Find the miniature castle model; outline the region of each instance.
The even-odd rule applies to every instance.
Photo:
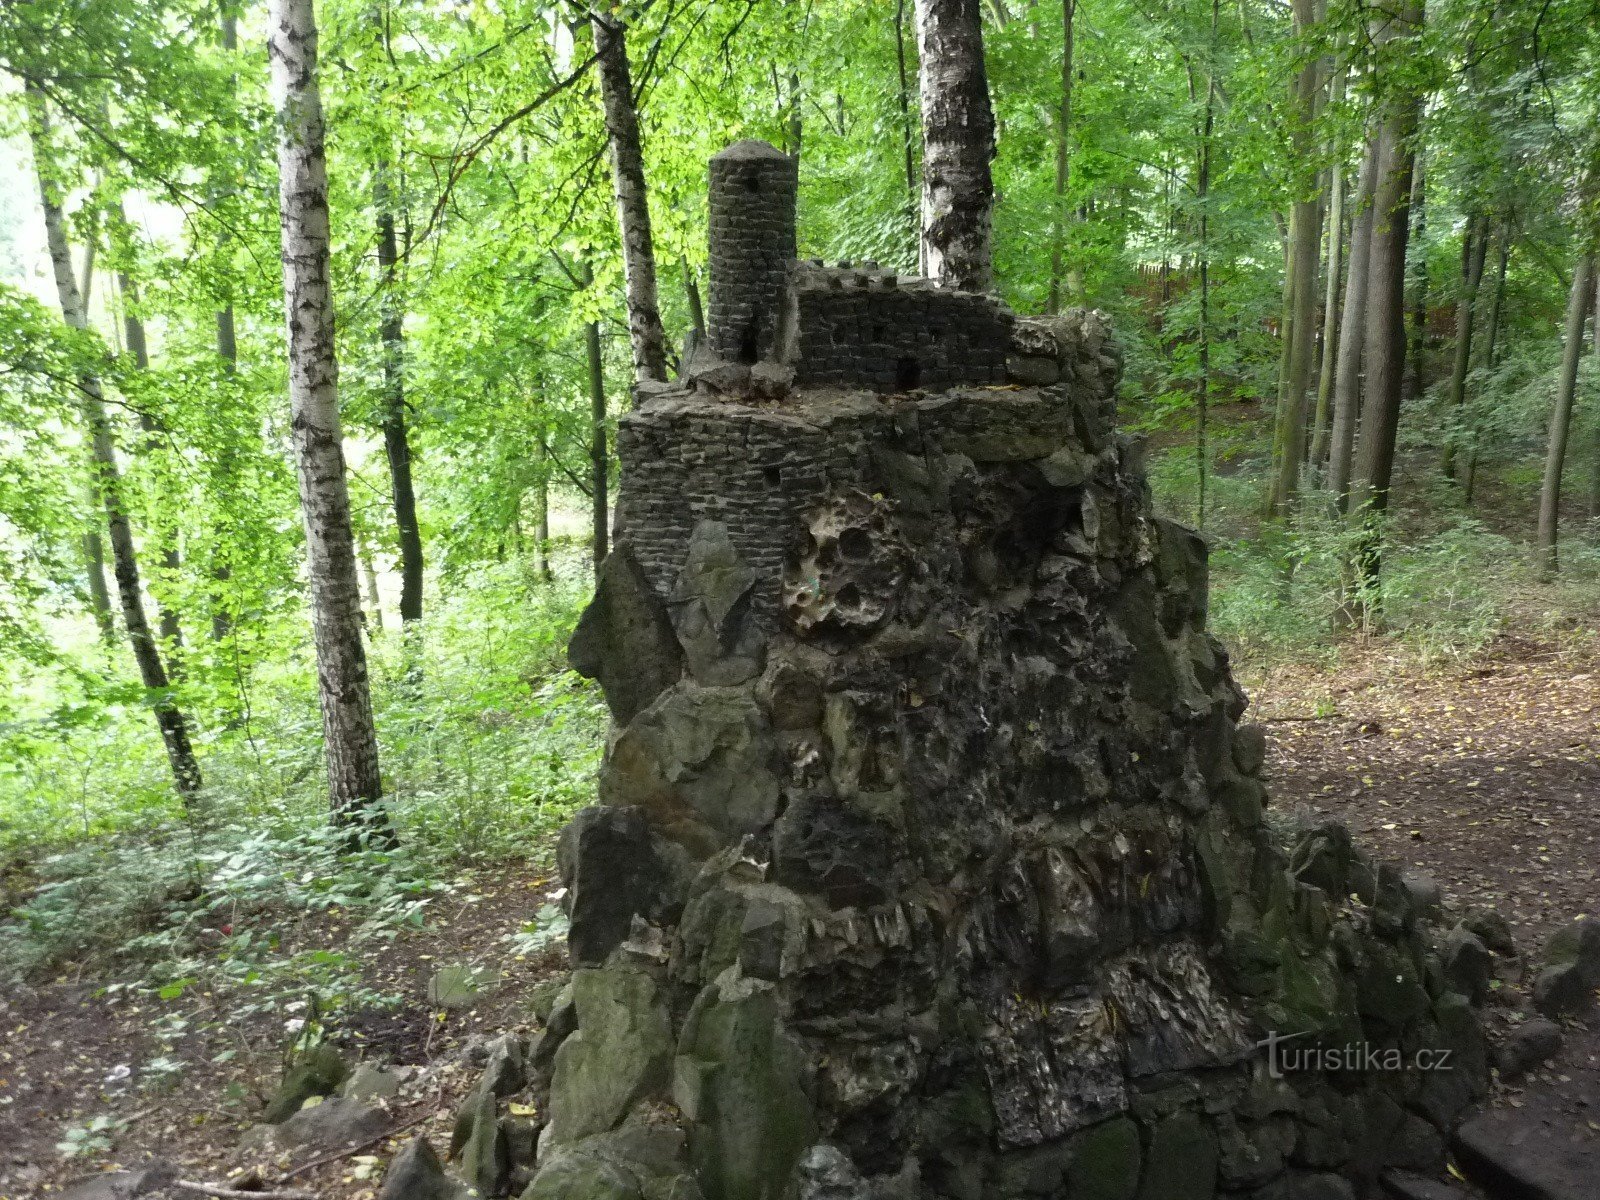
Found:
[[[683,380],[646,388],[621,424],[616,544],[571,646],[572,663],[603,685],[614,721],[599,792],[563,834],[573,976],[528,1052],[538,1151],[492,1158],[528,1200],[1335,1200],[1362,1194],[1384,1168],[1442,1166],[1443,1133],[1486,1078],[1484,1047],[1469,991],[1435,947],[1436,899],[1422,882],[1372,863],[1335,824],[1277,835],[1266,821],[1260,729],[1206,626],[1207,564],[1201,537],[1154,514],[1133,444],[1114,428],[1120,358],[1101,314],[1018,319],[996,298],[905,280],[868,265],[825,267],[795,260],[795,163],[763,143],[739,142],[710,164],[711,302],[706,338]],[[1262,1045],[1270,1034],[1302,1045],[1451,1049],[1452,1072],[1279,1070]],[[483,1145],[531,1146],[533,1130],[496,1119],[493,1094],[472,1135]]]

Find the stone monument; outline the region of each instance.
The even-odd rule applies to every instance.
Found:
[[[477,1134],[530,1147],[505,1177],[531,1200],[1011,1200],[1333,1199],[1366,1194],[1384,1168],[1439,1169],[1445,1132],[1488,1077],[1478,1018],[1435,950],[1437,901],[1422,883],[1365,857],[1339,826],[1278,827],[1259,778],[1266,744],[1207,624],[1207,547],[1194,531],[1154,515],[1135,443],[1114,429],[1120,355],[1100,313],[1021,319],[996,300],[857,264],[794,261],[795,164],[763,143],[739,142],[710,163],[710,327],[679,383],[647,386],[618,429],[622,476],[614,547],[570,648],[573,666],[602,683],[614,719],[596,805],[579,813],[560,842],[574,972],[527,1057],[541,1128],[495,1132],[492,1093]]]

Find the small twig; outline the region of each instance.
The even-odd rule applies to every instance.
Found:
[[[1264,723],[1315,722],[1338,719],[1342,718],[1345,714],[1336,712],[1320,715],[1298,715],[1266,716],[1259,719]]]
[[[179,1189],[225,1200],[321,1200],[316,1193],[300,1190],[244,1190],[217,1185],[179,1179],[172,1182],[169,1186]]]
[[[428,1111],[365,1141],[314,1159],[284,1172],[277,1177],[277,1182],[282,1183],[316,1168],[355,1154],[417,1126],[437,1114],[440,1106],[437,1102]],[[280,1200],[286,1200],[291,1193],[228,1193],[232,1195],[278,1196]]]

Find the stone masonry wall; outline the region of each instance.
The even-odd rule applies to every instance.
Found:
[[[771,356],[776,343],[789,264],[796,256],[795,223],[797,168],[795,161],[763,142],[748,140],[736,143],[712,158],[709,169],[708,242],[711,292],[707,317],[707,339],[714,354],[728,362],[751,363]]]
[[[802,262],[793,272],[796,382],[802,386],[871,388],[882,391],[902,391],[1005,382],[1012,314],[990,296],[940,288],[926,280],[903,279],[890,272]]]

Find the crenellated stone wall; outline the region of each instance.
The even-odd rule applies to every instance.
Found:
[[[623,479],[614,549],[571,645],[573,666],[602,682],[614,719],[597,805],[578,814],[560,843],[574,972],[528,1051],[529,1087],[540,1114],[536,1158],[505,1167],[527,1200],[913,1200],[1211,1200],[1332,1200],[1366,1194],[1385,1166],[1442,1167],[1443,1133],[1488,1075],[1477,1017],[1435,950],[1437,902],[1424,883],[1368,860],[1337,825],[1275,826],[1260,778],[1265,742],[1207,624],[1206,544],[1195,532],[1154,515],[1135,444],[1113,427],[1120,357],[1102,316],[1077,311],[1054,320],[1004,320],[1005,343],[976,364],[990,385],[817,387],[762,369],[655,390],[619,427]],[[1352,1069],[1273,1071],[1268,1035],[1301,1047],[1369,1049]],[[1372,1070],[1370,1052],[1414,1063],[1418,1049],[1450,1050],[1452,1071]]]

